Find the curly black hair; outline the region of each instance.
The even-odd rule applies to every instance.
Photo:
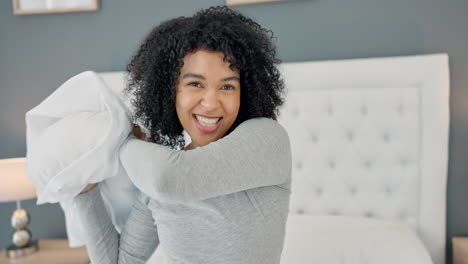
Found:
[[[239,69],[240,77],[241,97],[239,113],[231,128],[227,131],[226,135],[230,133],[235,127],[244,121],[256,117],[264,117],[276,119],[279,114],[279,108],[284,102],[284,83],[276,66],[281,62],[276,53],[276,48],[272,42],[274,32],[263,28],[255,21],[226,6],[218,6],[201,10],[189,18],[183,16],[164,21],[153,29],[144,40],[136,53],[127,67],[128,75],[128,80],[125,92],[130,93],[135,97],[130,101],[135,108],[134,120],[140,119],[150,131],[149,141],[168,146],[174,149],[181,149],[185,143],[183,136],[183,128],[176,113],[175,100],[177,80],[183,63],[183,58],[187,53],[200,49],[224,52],[224,62],[228,62],[231,70]]]

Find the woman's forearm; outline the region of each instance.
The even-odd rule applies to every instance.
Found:
[[[182,202],[186,201],[201,200],[217,196],[257,187],[282,184],[291,180],[291,155],[289,138],[285,129],[275,121],[267,118],[255,118],[244,122],[227,136],[205,146],[186,151],[176,151],[164,146],[131,138],[126,141],[120,150],[121,161],[132,181],[138,188],[151,197],[156,199]]]
[[[98,186],[85,193],[79,195],[74,198],[74,202],[77,210],[79,210],[80,221],[82,225],[87,248],[91,263],[107,264],[144,264],[149,258],[159,244],[158,232],[150,211],[146,205],[149,198],[143,196],[141,192],[138,193],[128,218],[121,235],[117,232],[106,209]]]
[[[79,195],[74,198],[74,201],[76,208],[79,212],[80,220],[86,243],[88,254],[92,263],[114,264],[118,263],[119,234],[115,229],[107,212],[101,196],[100,194],[99,187],[95,187],[87,192]]]

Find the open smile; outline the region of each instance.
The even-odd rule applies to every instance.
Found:
[[[202,132],[209,133],[216,131],[219,126],[222,119],[222,117],[211,117],[195,114],[192,115],[195,121],[197,126]]]

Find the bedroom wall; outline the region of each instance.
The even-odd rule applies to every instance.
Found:
[[[386,1],[364,0],[290,0],[289,2],[242,6],[236,8],[274,32],[277,37],[278,52],[284,62],[437,53],[449,53],[451,69],[451,113],[447,221],[448,258],[451,252],[450,237],[456,234],[468,234],[468,211],[466,206],[468,199],[468,156],[465,151],[468,147],[468,104],[464,103],[468,100],[468,14],[468,0],[400,0]],[[24,157],[26,152],[24,114],[44,99],[68,78],[84,70],[105,71],[124,70],[130,56],[146,33],[156,24],[166,19],[182,15],[189,15],[201,8],[225,3],[223,0],[166,0],[129,1],[121,0],[102,0],[99,12],[43,15],[17,16],[12,15],[12,0],[0,1],[0,158]],[[34,199],[23,203],[33,217],[30,227],[36,238],[66,238],[63,214],[57,204],[36,206]],[[10,203],[0,203],[0,249],[7,246],[11,232],[8,219],[16,204]]]

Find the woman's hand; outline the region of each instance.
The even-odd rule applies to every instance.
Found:
[[[92,183],[94,184],[89,184],[79,193],[81,194],[85,193],[94,188],[97,184],[98,183]]]
[[[146,135],[145,133],[141,131],[140,127],[138,125],[134,124],[134,126],[132,132],[137,138],[142,140],[146,140]]]

